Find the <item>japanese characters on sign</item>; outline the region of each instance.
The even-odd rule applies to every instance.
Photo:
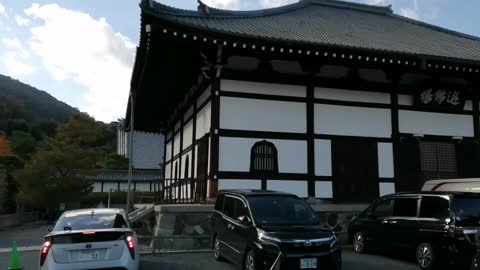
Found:
[[[417,97],[417,103],[416,101],[417,106],[426,107],[448,108],[453,109],[462,110],[466,101],[463,97],[462,92],[456,90],[436,89],[430,88],[422,91]]]

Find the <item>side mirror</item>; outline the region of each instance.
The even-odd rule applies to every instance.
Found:
[[[241,216],[236,219],[242,224],[245,225],[247,225],[251,224],[251,219],[247,216]]]
[[[143,223],[139,221],[136,221],[132,223],[132,228],[134,229],[138,229],[143,227]]]
[[[54,228],[53,224],[52,226],[51,224],[50,226],[48,226],[47,230],[49,231],[47,232],[52,232]]]

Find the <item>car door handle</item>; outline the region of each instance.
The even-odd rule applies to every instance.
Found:
[[[234,225],[230,224],[227,225],[228,228],[233,230],[235,227]]]
[[[390,224],[396,224],[398,222],[396,221],[390,221]]]
[[[387,220],[382,220],[381,223],[383,224],[387,224],[390,222]]]

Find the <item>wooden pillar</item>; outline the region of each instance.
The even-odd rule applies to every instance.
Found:
[[[314,198],[315,198],[315,138],[314,133],[315,135],[314,126],[314,86],[312,82],[313,80],[310,79],[307,86],[307,102],[306,107],[307,107],[306,111],[307,131],[307,164],[308,178],[307,176],[308,184],[308,196]],[[308,76],[311,78],[312,75]]]
[[[190,198],[191,200],[195,200],[195,193],[196,195],[195,189],[198,188],[198,182],[196,177],[195,176],[195,164],[197,164],[196,149],[196,130],[197,120],[198,108],[197,104],[198,98],[196,98],[193,103],[193,107],[192,126],[192,152],[191,167]]]
[[[480,103],[479,92],[478,94],[475,90],[477,89],[473,89],[472,94],[473,118],[474,136],[475,140],[479,141],[480,139],[480,121],[479,123],[480,117],[480,108],[479,101]]]

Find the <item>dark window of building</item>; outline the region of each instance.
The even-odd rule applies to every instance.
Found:
[[[457,159],[456,146],[454,143],[436,142],[421,142],[420,144],[421,176],[423,181],[435,179],[444,179],[455,178],[458,176],[457,169]]]
[[[393,200],[389,199],[387,200],[383,200],[378,203],[375,208],[373,212],[374,217],[377,218],[388,217],[393,215]]]
[[[403,217],[416,217],[417,215],[417,205],[418,199],[416,198],[395,198],[394,201],[394,205],[393,214],[394,216]]]
[[[189,156],[187,156],[185,160],[185,168],[184,175],[184,179],[188,179],[189,177],[189,173],[188,175],[189,169]]]
[[[251,160],[250,171],[254,173],[270,174],[274,173],[278,173],[278,155],[277,150],[273,143],[264,140],[254,144],[251,150]]]
[[[421,200],[420,212],[419,216],[421,217],[428,218],[445,218],[449,217],[449,202],[446,198],[429,196],[424,196]]]

